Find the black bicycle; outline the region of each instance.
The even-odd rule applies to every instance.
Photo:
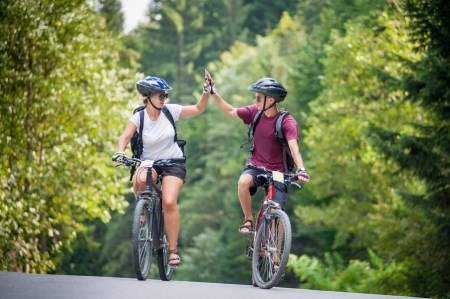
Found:
[[[159,176],[155,183],[152,178],[152,170],[154,166],[171,165],[185,163],[185,158],[177,158],[175,159],[164,159],[152,161],[145,161],[149,163],[142,167],[147,167],[146,186],[145,191],[139,191],[134,214],[132,233],[132,258],[134,270],[138,280],[146,280],[149,275],[151,270],[152,256],[156,254],[159,275],[161,280],[168,281],[172,278],[174,267],[168,264],[169,258],[169,242],[164,227],[164,212],[162,206],[162,192],[159,184],[162,178]],[[123,161],[119,162],[118,166],[137,167],[143,162],[140,159],[124,157]]]
[[[247,167],[262,171],[264,173],[257,176],[265,179],[265,184],[261,186],[265,190],[261,208],[256,215],[255,229],[249,241],[249,245],[246,251],[246,257],[252,260],[252,281],[253,285],[264,289],[268,289],[274,287],[284,275],[289,256],[292,239],[292,234],[290,221],[288,216],[282,209],[279,204],[273,201],[274,191],[274,180],[288,185],[292,184],[300,188],[302,187],[294,181],[298,180],[297,173],[285,174],[275,171],[269,171],[264,168],[248,164]]]

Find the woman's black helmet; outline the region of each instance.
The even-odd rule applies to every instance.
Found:
[[[262,78],[247,88],[251,91],[264,94],[264,95],[272,97],[277,101],[275,102],[282,102],[285,98],[287,94],[287,91],[281,83],[272,78]]]
[[[165,92],[172,89],[166,82],[166,81],[160,78],[156,77],[148,77],[146,78],[138,81],[136,85],[138,91],[141,95],[145,96],[149,96],[152,94],[150,93],[159,92]]]

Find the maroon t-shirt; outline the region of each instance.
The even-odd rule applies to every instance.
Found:
[[[257,166],[262,166],[270,170],[275,170],[285,172],[283,162],[282,144],[275,138],[275,123],[280,113],[270,118],[263,113],[256,127],[254,138],[254,150],[250,162]],[[287,141],[295,139],[298,140],[298,127],[296,121],[292,116],[288,115],[283,121],[282,127],[283,133]],[[237,109],[238,116],[242,119],[245,124],[251,124],[258,111],[256,104],[243,107]]]

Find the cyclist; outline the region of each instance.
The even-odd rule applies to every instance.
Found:
[[[261,166],[271,171],[279,171],[284,173],[288,170],[284,168],[282,146],[275,136],[274,127],[279,111],[276,104],[283,101],[287,95],[287,91],[282,84],[271,78],[262,78],[247,88],[255,93],[255,104],[239,108],[233,107],[220,97],[217,91],[213,80],[208,72],[206,73],[211,91],[215,100],[224,114],[230,118],[241,118],[245,124],[251,124],[257,112],[262,110],[263,112],[254,133],[254,146],[248,161],[256,166]],[[243,234],[251,234],[253,231],[252,198],[251,197],[264,182],[258,177],[259,171],[253,169],[245,168],[238,181],[238,195],[244,215],[244,222],[239,228],[239,232]],[[300,182],[307,182],[310,178],[306,171],[302,157],[300,153],[298,142],[298,127],[296,121],[292,116],[288,115],[283,121],[282,125],[282,129],[295,163],[298,170],[298,177]],[[274,199],[283,209],[286,203],[288,188],[284,183],[275,182],[275,190]]]
[[[145,190],[147,168],[142,166],[149,165],[144,160],[153,160],[173,158],[182,158],[183,154],[180,148],[174,141],[175,130],[169,120],[161,110],[166,105],[175,122],[181,118],[193,117],[204,112],[208,101],[209,93],[204,91],[196,105],[183,106],[176,104],[166,104],[168,93],[172,89],[163,79],[156,77],[148,77],[137,82],[136,86],[145,106],[144,122],[142,135],[143,143],[143,152],[141,158],[143,162],[137,170],[134,176],[134,192],[137,200],[137,192]],[[162,201],[164,212],[164,223],[169,243],[169,265],[177,266],[182,262],[177,250],[177,244],[180,222],[177,206],[178,195],[184,183],[186,175],[185,164],[177,165],[162,166],[155,166],[152,179],[156,180],[158,174],[162,175]],[[118,142],[118,152],[113,155],[113,161],[121,161],[125,155],[125,150],[135,131],[139,130],[140,120],[139,113],[135,113],[130,119]]]

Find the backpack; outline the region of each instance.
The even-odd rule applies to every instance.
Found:
[[[282,144],[283,150],[282,149],[283,155],[283,162],[285,171],[294,172],[296,166],[289,147],[282,130],[282,124],[285,118],[289,115],[288,111],[284,109],[280,109],[280,113],[275,123],[274,127],[274,131],[276,139]],[[240,145],[241,149],[245,144],[250,143],[253,139],[257,123],[258,124],[263,112],[261,109],[255,116],[252,123],[249,126],[247,134],[247,141]],[[254,146],[252,146],[249,151],[250,151],[250,156],[249,154],[248,160],[249,162]]]
[[[140,106],[133,111],[133,115],[139,111],[140,121],[139,132],[135,131],[130,141],[131,149],[133,156],[131,157],[140,159],[143,152],[143,145],[142,134],[144,122],[144,115],[146,106]],[[172,115],[166,106],[163,106],[162,111],[172,125],[175,132],[174,137],[174,141],[180,148],[183,154],[185,158],[184,147],[186,144],[185,140],[178,139],[177,135],[177,131],[174,119],[173,119]],[[130,168],[130,181],[131,181],[135,171],[136,171],[136,167],[134,166]]]

